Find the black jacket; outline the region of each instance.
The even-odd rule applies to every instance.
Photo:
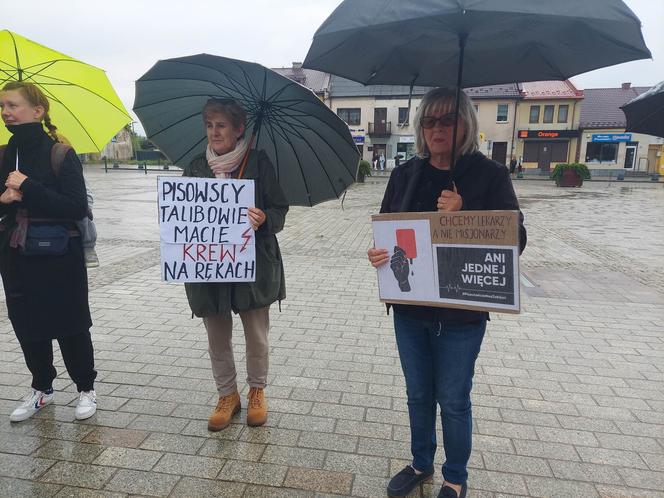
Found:
[[[520,254],[524,250],[527,240],[523,214],[520,212],[518,203],[507,168],[478,152],[460,158],[454,167],[451,178],[463,202],[461,210],[519,210],[519,238]],[[381,206],[381,213],[407,212],[411,210],[412,203],[423,169],[427,164],[426,160],[415,157],[393,170]],[[449,323],[466,323],[488,318],[488,313],[468,310],[408,305],[393,305],[395,311],[426,320]]]
[[[84,218],[87,213],[87,198],[81,163],[73,150],[67,152],[57,178],[51,166],[51,149],[55,143],[39,125],[22,143],[12,137],[9,142],[0,168],[0,193],[4,192],[7,176],[14,169],[17,147],[19,152],[20,170],[28,177],[21,186],[23,201],[9,205],[0,204],[0,214],[5,216],[3,223],[5,230],[0,233],[0,273],[2,277],[9,317],[20,342],[43,341],[87,332],[92,324],[88,302],[88,281],[80,236],[70,238],[68,254],[60,256],[25,256],[9,246],[9,238],[15,226],[16,208],[26,209],[30,218],[56,218],[66,220],[62,224],[71,229],[75,227],[75,220]]]

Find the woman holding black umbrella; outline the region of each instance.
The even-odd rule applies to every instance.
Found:
[[[475,365],[485,332],[489,313],[465,310],[400,304],[393,305],[395,334],[407,390],[413,462],[392,478],[386,490],[391,497],[407,496],[418,484],[431,478],[434,472],[433,462],[436,449],[436,404],[440,405],[445,459],[442,469],[444,480],[438,498],[464,498],[467,490],[467,463],[471,454],[472,420],[470,396]],[[452,157],[452,144],[456,88],[437,88],[425,95],[418,110],[415,122],[418,155],[394,170],[389,181],[381,207],[381,213],[403,212],[479,210],[518,210],[519,206],[507,169],[502,165],[487,158],[478,151],[478,125],[474,108],[466,94],[461,91],[459,100],[456,157]],[[372,248],[367,251],[370,262],[376,268],[388,263],[398,264],[399,253],[391,256],[386,248]],[[519,231],[521,252],[526,245],[526,232],[521,214]]]
[[[243,138],[247,120],[245,110],[233,99],[212,98],[207,101],[202,112],[208,140],[206,152],[194,157],[182,176],[255,179],[256,206],[248,209],[248,218],[256,233],[255,241],[257,270],[255,282],[227,283],[186,283],[185,288],[192,312],[203,319],[207,331],[212,368],[219,395],[218,403],[208,420],[208,430],[217,432],[228,426],[241,407],[237,385],[232,343],[232,312],[239,314],[243,324],[246,342],[247,382],[249,386],[247,414],[247,425],[260,426],[267,422],[268,410],[264,393],[268,370],[268,346],[269,308],[272,303],[285,298],[285,286],[284,271],[276,235],[283,228],[288,207],[286,198],[276,178],[272,164],[263,151],[250,150],[251,144]]]

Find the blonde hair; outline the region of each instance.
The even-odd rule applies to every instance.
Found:
[[[428,158],[430,154],[420,122],[420,118],[445,110],[449,112],[454,112],[456,93],[456,88],[452,87],[431,89],[423,98],[417,111],[414,125],[416,133],[416,150],[419,157]],[[475,110],[470,99],[463,90],[459,90],[460,94],[459,107],[459,120],[464,122],[466,131],[456,152],[460,156],[477,152],[479,148],[479,128]]]
[[[40,106],[44,109],[43,122],[44,126],[48,129],[48,134],[57,142],[68,142],[58,135],[56,126],[51,121],[51,119],[48,113],[50,109],[49,101],[45,94],[35,85],[29,82],[17,81],[12,81],[7,83],[3,86],[2,91],[19,91],[24,98],[28,101],[31,106],[36,107]]]

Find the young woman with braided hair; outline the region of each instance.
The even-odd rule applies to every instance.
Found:
[[[95,377],[93,349],[89,330],[92,324],[89,308],[87,275],[80,232],[76,228],[76,221],[87,216],[88,208],[85,183],[80,162],[74,150],[69,148],[57,169],[52,162],[52,150],[59,138],[48,114],[50,102],[37,86],[23,82],[10,82],[0,90],[1,117],[12,136],[4,151],[0,165],[0,213],[3,217],[0,235],[0,269],[5,291],[8,314],[32,376],[32,388],[23,402],[9,415],[12,422],[26,420],[53,400],[53,381],[57,374],[53,364],[52,339],[58,340],[66,368],[80,394],[74,417],[80,420],[91,416],[96,412]]]

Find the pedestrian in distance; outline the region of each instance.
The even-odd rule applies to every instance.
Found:
[[[467,465],[471,453],[472,429],[471,392],[475,363],[479,354],[489,313],[451,308],[396,304],[393,307],[396,342],[405,379],[411,438],[412,463],[392,477],[387,488],[389,497],[403,497],[434,475],[434,455],[437,449],[436,434],[437,405],[440,406],[445,459],[442,469],[444,482],[438,494],[438,498],[462,498],[466,497],[468,476]],[[402,164],[392,172],[381,206],[380,213],[476,210],[519,210],[519,205],[506,167],[480,154],[477,118],[471,101],[463,91],[460,96],[456,157],[452,157],[453,128],[455,121],[455,88],[437,88],[425,95],[418,110],[415,122],[417,156]],[[376,269],[388,263],[397,264],[403,252],[396,247],[392,258],[385,248],[372,248],[367,251],[370,262]],[[526,231],[520,214],[520,250],[525,249]]]
[[[248,209],[249,220],[255,232],[256,282],[222,283],[186,283],[185,288],[192,313],[202,318],[207,332],[212,370],[219,396],[216,406],[208,420],[208,430],[220,431],[230,424],[233,417],[242,408],[237,384],[232,342],[233,313],[239,315],[243,325],[246,344],[246,365],[249,390],[246,422],[250,426],[261,426],[267,421],[268,407],[264,392],[268,374],[268,353],[269,309],[271,304],[285,298],[285,281],[283,264],[276,236],[283,228],[289,207],[284,194],[276,178],[272,164],[264,151],[248,150],[250,144],[244,138],[246,123],[246,112],[236,100],[211,98],[204,106],[202,114],[208,140],[206,152],[195,156],[183,172],[184,177],[237,178],[242,162],[248,152],[248,160],[242,178],[255,180],[255,207]]]
[[[20,422],[31,417],[54,399],[53,382],[57,374],[53,364],[53,339],[58,341],[66,368],[79,393],[79,399],[73,415],[79,420],[89,418],[96,412],[97,400],[94,385],[96,375],[90,329],[92,323],[89,309],[87,275],[80,232],[76,229],[76,222],[86,216],[88,211],[86,188],[80,161],[72,148],[63,144],[49,116],[49,101],[40,89],[33,84],[22,82],[9,82],[0,91],[1,118],[12,136],[3,151],[0,167],[0,214],[2,218],[0,229],[0,267],[9,317],[32,376],[32,387],[24,400],[10,415],[11,422]]]
[[[509,165],[510,175],[514,175],[516,170],[517,163],[517,159],[513,157],[511,160]]]
[[[381,152],[379,156],[379,158],[380,170],[383,171],[385,170],[385,161],[386,161],[384,153]]]

